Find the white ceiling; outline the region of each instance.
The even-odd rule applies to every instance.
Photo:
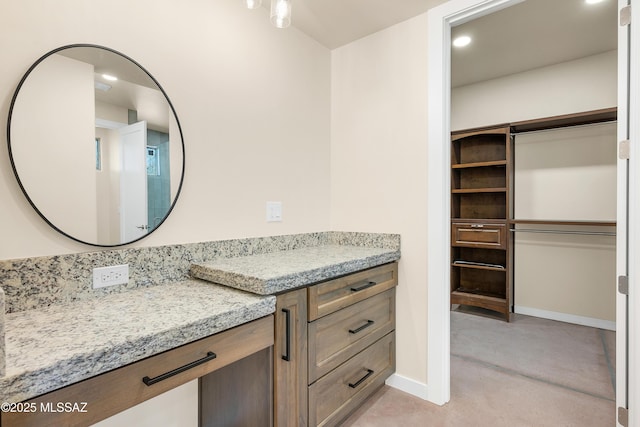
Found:
[[[292,0],[292,25],[296,27],[328,48],[333,49],[341,46],[423,13],[446,0]],[[269,7],[269,0],[263,0],[264,6]]]
[[[583,57],[615,49],[617,33],[617,0],[606,0],[600,4],[588,6],[581,0],[527,0],[522,3],[462,25],[453,29],[452,36],[464,32],[475,37],[472,45],[452,53],[452,87],[459,86]],[[292,25],[331,50],[423,13],[447,0],[292,0]],[[263,6],[269,8],[269,1],[265,0]]]
[[[606,0],[600,4],[588,5],[582,0],[528,0],[524,2],[480,18],[452,29],[452,39],[459,35],[470,35],[474,42],[465,48],[452,48],[452,87],[460,86],[597,54],[617,49],[617,0]]]

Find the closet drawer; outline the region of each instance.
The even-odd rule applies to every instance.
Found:
[[[308,288],[308,306],[309,322],[314,320],[397,286],[397,264],[395,262],[348,275],[340,278],[315,285]]]
[[[371,393],[384,384],[385,379],[395,371],[395,332],[392,332],[379,340],[368,348],[309,386],[309,426],[334,426],[369,397]]]
[[[451,238],[453,246],[478,247],[501,249],[506,249],[507,243],[507,229],[506,224],[478,223],[452,223],[452,234]]]
[[[26,401],[37,408],[50,407],[57,408],[57,402],[65,402],[76,403],[80,406],[86,402],[85,412],[60,412],[40,411],[29,413],[1,413],[1,425],[14,427],[31,426],[38,427],[53,426],[81,426],[90,425],[185,383],[219,369],[263,349],[273,345],[273,315],[256,320],[122,367]],[[175,375],[165,375],[174,371]]]
[[[312,383],[342,363],[385,335],[395,329],[395,288],[392,289],[310,323],[308,327],[309,351],[309,373],[308,382]]]

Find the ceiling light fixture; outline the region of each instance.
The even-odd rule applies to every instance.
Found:
[[[246,7],[249,9],[255,9],[261,6],[262,0],[245,0]]]
[[[470,44],[472,39],[468,36],[459,36],[453,40],[453,46],[458,47],[464,47]]]
[[[118,79],[118,78],[112,75],[106,74],[102,74],[102,77],[107,80],[110,81],[117,81]]]
[[[289,26],[291,22],[291,0],[271,0],[271,11],[270,16],[272,24],[278,28],[285,28]]]
[[[585,3],[590,5],[600,3],[604,1],[605,0],[585,0]]]

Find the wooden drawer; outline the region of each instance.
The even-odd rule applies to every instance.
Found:
[[[319,318],[397,286],[397,263],[394,262],[345,276],[340,278],[315,285],[308,288],[308,300],[309,322]]]
[[[263,318],[182,346],[46,394],[27,401],[34,402],[38,410],[33,413],[2,413],[1,425],[14,427],[27,426],[88,426],[187,382],[205,375],[272,345],[274,327],[273,316],[268,316]],[[40,409],[50,404],[55,409],[57,402],[86,403],[85,412],[48,412]],[[162,375],[200,360],[207,356],[209,352],[215,353],[216,357],[163,379]],[[147,385],[143,382],[146,377],[158,382]]]
[[[395,371],[395,332],[391,332],[369,347],[314,383],[309,386],[309,426],[335,426],[348,415],[376,390],[383,385],[385,380]]]
[[[382,293],[321,318],[308,324],[309,349],[309,383],[312,383],[374,342],[395,329],[395,287]]]
[[[501,249],[506,249],[507,241],[507,229],[506,224],[478,223],[452,223],[452,234],[451,238],[453,246],[478,247]]]

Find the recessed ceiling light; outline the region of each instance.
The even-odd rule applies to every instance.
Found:
[[[603,2],[605,0],[585,0],[585,3],[588,4],[595,4]]]
[[[106,92],[110,90],[113,87],[110,85],[102,82],[96,81],[94,83],[95,88],[102,91]]]
[[[118,79],[117,77],[107,74],[103,74],[102,77],[107,80],[112,81],[117,81]]]
[[[458,47],[464,47],[470,44],[472,39],[468,36],[459,36],[453,40],[453,46]]]

